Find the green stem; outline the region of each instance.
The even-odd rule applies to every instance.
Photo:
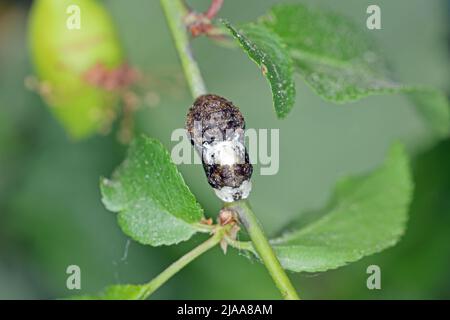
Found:
[[[185,23],[184,19],[189,12],[182,0],[160,0],[167,21],[170,28],[189,88],[194,99],[201,95],[206,94],[207,90],[199,68],[193,56],[190,45],[188,32]],[[261,227],[250,207],[246,201],[240,201],[227,205],[230,207],[234,207],[239,214],[240,218],[247,230],[258,254],[270,273],[275,283],[285,299],[299,299],[297,294],[289,279],[280,264],[263,232]],[[216,234],[200,246],[181,258],[148,284],[144,297],[147,297],[179,270],[202,253],[219,243],[223,234],[219,236]],[[231,239],[226,239],[230,244],[238,246],[245,244],[238,243],[234,243]]]
[[[184,267],[192,261],[204,253],[218,244],[221,240],[224,234],[225,230],[221,228],[217,229],[213,236],[180,258],[172,264],[161,273],[146,284],[144,286],[143,292],[140,297],[141,299],[145,299],[149,297],[149,296],[166,282],[174,275]]]
[[[251,241],[238,241],[229,237],[230,236],[225,236],[224,238],[227,243],[232,247],[235,248],[240,251],[243,250],[248,251],[254,254],[255,255],[257,255],[257,253],[254,248]]]
[[[189,40],[189,35],[185,24],[184,19],[188,11],[182,0],[160,0],[160,2],[167,20],[182,66],[186,78],[192,95],[194,99],[201,95],[206,94],[207,90],[199,68],[193,56]]]
[[[227,207],[232,209],[237,212],[242,223],[245,227],[259,256],[269,272],[276,285],[280,291],[284,299],[291,300],[298,300],[299,298],[297,293],[280,263],[266,237],[262,229],[260,224],[250,206],[248,202],[244,201],[237,201],[237,202],[226,204]]]

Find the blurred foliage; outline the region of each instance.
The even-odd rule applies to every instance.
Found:
[[[361,299],[379,298],[424,299],[448,299],[450,295],[450,230],[450,140],[446,140],[431,150],[422,154],[415,159],[414,166],[414,177],[416,184],[407,233],[397,246],[378,255],[369,257],[363,261],[348,266],[340,271],[335,271],[305,280],[303,289],[316,298],[344,298],[353,297]],[[366,277],[365,268],[372,264],[379,265],[382,271],[382,291],[368,291],[365,285]],[[315,289],[318,283],[322,283],[323,287],[319,290]]]
[[[450,298],[450,195],[450,140],[437,144],[406,98],[398,96],[376,96],[341,106],[332,105],[315,96],[302,81],[297,81],[297,102],[288,119],[279,122],[273,114],[271,96],[265,80],[241,52],[216,46],[205,38],[195,40],[194,49],[210,91],[226,96],[240,106],[250,128],[280,128],[280,172],[273,176],[259,176],[259,166],[255,166],[254,185],[251,201],[268,233],[273,234],[299,213],[325,204],[336,181],[342,176],[364,172],[379,165],[393,139],[404,142],[414,159],[416,188],[406,235],[396,247],[346,267],[319,275],[311,274],[292,275],[303,298]],[[25,1],[11,1],[0,4],[0,298],[50,298],[73,295],[65,286],[67,265],[74,264],[81,266],[82,290],[78,294],[97,292],[107,285],[117,283],[143,283],[205,237],[201,235],[175,247],[148,248],[126,239],[112,215],[102,207],[98,182],[99,176],[107,176],[125,158],[125,148],[117,142],[114,134],[73,144],[50,114],[39,96],[26,90],[23,84],[25,78],[32,73],[27,52],[26,31],[27,5]],[[449,63],[447,47],[448,19],[445,1],[398,0],[381,0],[383,29],[373,33],[402,82],[424,84],[449,89]],[[218,247],[195,261],[157,292],[153,298],[256,298],[279,298],[278,294],[263,266],[248,261],[231,249],[225,257]],[[136,0],[130,1],[104,0],[116,23],[130,62],[154,79],[179,78],[180,70],[172,41],[157,1]],[[158,139],[169,149],[176,143],[169,140],[172,129],[183,127],[185,115],[192,100],[182,82],[149,82],[149,90],[157,91],[159,103],[153,108],[141,108],[136,115],[138,129]],[[215,216],[220,204],[206,182],[201,166],[184,166],[180,167],[187,183],[204,208],[207,216]],[[275,0],[247,0],[242,7],[242,1],[228,0],[219,15],[235,23],[252,20],[266,12]],[[301,2],[324,6],[350,16],[357,23],[365,23],[368,0],[351,0],[336,2],[325,0],[306,0]],[[366,287],[366,267],[371,264],[380,264],[382,272],[382,291],[369,291]],[[207,6],[207,0],[190,0],[191,6],[202,9]]]
[[[84,0],[77,2],[80,12],[80,29],[76,31],[66,28],[66,21],[70,15],[64,14],[69,6],[74,2],[70,0],[36,0],[30,12],[28,38],[32,61],[41,86],[46,87],[42,95],[55,115],[61,122],[73,138],[83,138],[97,132],[108,128],[115,117],[115,108],[119,96],[117,92],[92,85],[86,79],[89,73],[100,73],[97,69],[105,67],[109,69],[119,68],[124,62],[123,54],[113,22],[104,7],[98,1]]]
[[[295,228],[289,227],[280,237],[273,239],[273,247],[283,267],[296,272],[318,272],[337,268],[378,252],[395,245],[404,233],[406,228],[406,223],[413,187],[409,166],[408,158],[400,144],[395,144],[390,150],[384,162],[380,167],[364,176],[348,177],[338,182],[329,203],[321,217],[303,228]]]

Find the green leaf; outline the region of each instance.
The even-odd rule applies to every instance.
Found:
[[[203,217],[202,209],[188,188],[176,167],[171,161],[169,154],[160,142],[142,135],[134,140],[130,147],[127,158],[115,172],[111,180],[102,179],[101,183],[102,201],[108,209],[114,212],[118,212],[118,222],[124,232],[138,242],[155,246],[175,244],[188,239],[197,231],[196,225]]]
[[[299,230],[292,230],[271,241],[274,249],[283,267],[296,272],[317,272],[336,268],[360,259],[365,256],[381,251],[397,243],[405,230],[408,210],[412,195],[412,182],[407,157],[403,149],[399,144],[391,148],[387,158],[381,167],[368,175],[343,180],[338,184],[333,198],[327,209],[328,213],[314,222]]]
[[[417,110],[423,116],[430,127],[440,136],[444,138],[448,136],[449,132],[450,118],[450,109],[448,97],[443,92],[434,89],[417,87],[419,88],[410,88],[406,90],[407,95],[416,106],[418,106]]]
[[[384,60],[372,43],[375,43],[363,30],[363,25],[358,27],[344,17],[333,13],[317,9],[312,9],[300,4],[276,5],[268,15],[261,18],[259,23],[276,33],[287,46],[297,72],[303,77],[308,85],[320,96],[327,100],[337,103],[352,101],[374,94],[405,93],[409,95],[414,92],[417,109],[422,113],[430,126],[439,136],[447,136],[450,129],[450,117],[448,100],[439,92],[417,87],[403,85],[391,79]]]
[[[88,295],[74,296],[68,298],[71,300],[137,300],[142,299],[146,290],[147,289],[145,285],[114,285],[106,288],[100,293],[96,295]]]
[[[283,118],[289,113],[293,106],[295,101],[295,86],[293,78],[293,64],[284,44],[277,35],[262,25],[254,24],[246,24],[237,29],[227,22],[224,22],[231,34],[240,44],[243,49],[248,55],[261,69],[263,74],[268,80],[270,84],[272,92],[274,107],[278,118]]]

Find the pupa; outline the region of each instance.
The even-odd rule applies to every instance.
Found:
[[[230,101],[217,95],[209,94],[198,97],[190,108],[187,115],[186,128],[191,142],[202,159],[203,167],[209,183],[213,188],[217,196],[224,202],[231,202],[247,198],[250,193],[252,186],[250,181],[253,170],[245,145],[245,120],[239,109]]]

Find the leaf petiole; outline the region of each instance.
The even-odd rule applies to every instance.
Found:
[[[222,239],[226,233],[227,228],[222,227],[218,227],[214,229],[214,234],[207,240],[183,256],[173,263],[171,265],[145,285],[141,295],[140,294],[139,299],[143,300],[147,298],[160,287],[185,266],[204,253],[218,244],[219,244]]]
[[[254,247],[250,241],[240,241],[233,239],[230,237],[226,235],[224,238],[228,245],[240,251],[243,250],[249,251],[255,255],[256,256],[257,256],[256,249],[255,251]]]

